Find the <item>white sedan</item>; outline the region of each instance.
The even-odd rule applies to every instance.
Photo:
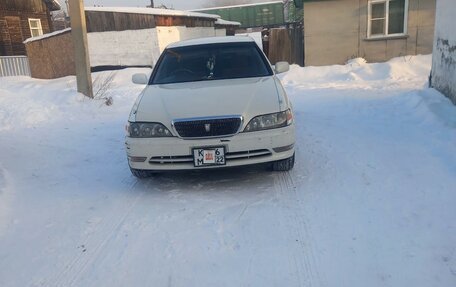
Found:
[[[200,169],[228,167],[265,163],[270,163],[272,170],[281,171],[290,170],[294,164],[295,131],[291,104],[279,80],[275,74],[288,71],[289,65],[285,62],[279,62],[273,67],[251,37],[216,37],[184,41],[169,45],[162,54],[149,78],[144,74],[133,74],[133,83],[148,84],[132,108],[127,127],[126,146],[128,161],[132,174],[140,178],[147,177],[157,171]]]

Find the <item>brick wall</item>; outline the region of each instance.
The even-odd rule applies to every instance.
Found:
[[[0,11],[0,56],[26,55],[25,45],[22,42],[31,37],[31,34],[28,19],[31,18],[41,20],[43,34],[52,32],[53,30],[51,26],[50,14],[46,13],[39,13],[15,11]]]

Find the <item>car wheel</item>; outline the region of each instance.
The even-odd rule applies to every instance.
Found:
[[[133,176],[134,176],[141,179],[146,178],[152,177],[153,176],[153,172],[146,170],[134,169],[130,167],[130,170]]]
[[[292,154],[294,155],[286,159],[277,161],[272,163],[272,170],[275,171],[288,171],[292,169],[294,165],[295,161],[295,154]]]

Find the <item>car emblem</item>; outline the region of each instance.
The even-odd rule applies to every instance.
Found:
[[[211,126],[210,124],[205,124],[205,130],[206,132],[210,132]]]

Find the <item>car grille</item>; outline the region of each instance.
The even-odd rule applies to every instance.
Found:
[[[272,154],[269,150],[265,149],[262,149],[258,150],[252,150],[236,152],[227,153],[225,156],[227,160],[235,160],[246,159],[262,157],[267,157],[272,155]]]
[[[212,137],[227,136],[236,134],[239,130],[242,121],[240,115],[239,117],[221,118],[204,119],[192,120],[181,120],[174,122],[174,126],[176,130],[180,137],[185,138],[199,138]]]
[[[268,157],[272,155],[272,152],[266,149],[260,149],[258,150],[250,150],[235,152],[227,152],[225,155],[227,161],[232,161],[250,159],[255,158]],[[181,155],[179,156],[155,156],[150,158],[149,163],[152,164],[161,164],[159,165],[168,164],[184,164],[193,163],[193,155]]]

